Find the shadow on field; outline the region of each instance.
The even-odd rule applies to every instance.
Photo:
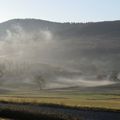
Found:
[[[51,104],[39,104],[15,103],[0,102],[0,117],[5,118],[7,118],[15,120],[120,120],[120,110],[114,110],[95,108],[84,108],[71,107],[59,105]]]
[[[26,113],[28,112],[15,111],[11,110],[13,111],[9,110],[4,110],[0,111],[0,117],[4,118],[8,118],[14,120],[12,119],[17,120],[66,120],[58,117],[59,116],[46,115],[38,114]]]

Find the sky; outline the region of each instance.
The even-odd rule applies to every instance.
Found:
[[[3,22],[10,19],[21,18],[33,18],[46,20],[58,22],[86,22],[103,21],[120,20],[120,0],[0,0],[0,22]]]

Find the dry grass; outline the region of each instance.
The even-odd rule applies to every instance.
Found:
[[[23,103],[41,104],[47,103],[50,104],[55,104],[68,106],[77,107],[82,107],[99,108],[103,108],[107,109],[120,110],[120,95],[110,95],[94,94],[81,94],[77,95],[69,94],[64,95],[56,94],[49,95],[47,94],[46,96],[46,94],[43,96],[44,95],[40,96],[32,96],[32,94],[29,98],[29,96],[15,95],[10,96],[12,95],[6,96],[0,96],[0,101],[12,102]]]

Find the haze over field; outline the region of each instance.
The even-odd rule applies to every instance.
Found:
[[[72,88],[76,87],[81,88],[86,87],[86,91],[91,88],[108,87],[113,88],[118,90],[120,83],[120,66],[120,40],[120,21],[113,21],[93,23],[59,23],[46,21],[42,20],[32,19],[14,19],[0,24],[0,88],[12,90],[17,89],[32,89],[67,88]]]
[[[35,119],[40,120],[93,120],[120,120],[120,46],[120,1],[118,0],[65,0],[0,0],[0,119],[8,119],[31,120]]]

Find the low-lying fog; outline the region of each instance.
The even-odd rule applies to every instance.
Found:
[[[76,40],[70,39],[62,40],[54,35],[51,31],[47,30],[40,30],[37,32],[26,32],[21,26],[17,25],[13,27],[13,28],[15,32],[14,32],[10,30],[6,30],[6,34],[0,38],[0,79],[1,85],[5,85],[21,83],[26,84],[37,84],[33,82],[37,82],[39,84],[46,84],[45,87],[52,88],[67,87],[76,86],[89,87],[104,86],[108,85],[115,84],[114,78],[118,79],[117,77],[119,73],[117,67],[116,63],[113,63],[114,59],[113,57],[112,60],[110,55],[109,54],[107,58],[105,55],[100,55],[100,56],[96,53],[94,53],[97,47],[99,48],[99,42],[98,44],[94,42],[90,42],[87,40],[84,42],[81,38]],[[115,72],[115,76],[114,74],[112,79],[112,76],[111,78],[113,70]],[[93,50],[93,54],[90,53],[91,50]],[[112,56],[114,57],[113,53]],[[41,81],[42,78],[42,83]],[[43,81],[44,78],[44,83]]]

